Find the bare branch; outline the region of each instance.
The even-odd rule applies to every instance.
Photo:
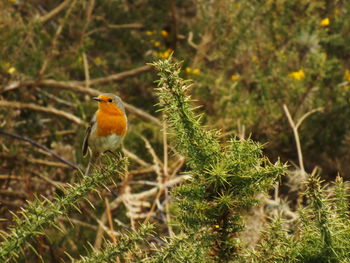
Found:
[[[108,219],[109,226],[112,232],[114,232],[113,222],[111,212],[109,203],[108,198],[105,198],[106,211],[106,215]],[[116,240],[117,242],[115,235],[112,234],[111,237],[113,243],[116,244]]]
[[[70,168],[70,166],[59,162],[50,161],[41,159],[34,158],[28,157],[26,159],[29,163],[37,165],[42,165],[51,167],[60,168]]]
[[[50,106],[46,107],[35,105],[37,104],[27,103],[16,102],[10,101],[0,100],[0,107],[12,108],[27,109],[28,109],[58,116],[69,120],[79,125],[85,125],[86,123],[81,119],[71,114],[64,111],[59,110]]]
[[[288,119],[289,123],[292,128],[295,139],[297,149],[299,164],[299,166],[302,172],[305,173],[302,151],[301,147],[300,140],[298,132],[298,128],[295,124],[286,105],[284,103],[283,108]]]
[[[312,114],[316,112],[324,110],[323,109],[323,107],[319,107],[319,108],[314,109],[304,114],[298,121],[296,125],[296,128],[300,128],[299,127],[305,119],[311,115]]]
[[[28,142],[34,146],[43,150],[49,153],[55,158],[61,162],[79,171],[80,171],[79,167],[76,165],[67,160],[62,157],[45,146],[36,142],[33,140],[27,137],[21,136],[17,134],[11,133],[5,131],[0,129],[0,134],[1,134],[17,139]]]
[[[191,30],[188,35],[188,36],[187,40],[189,45],[196,49],[198,49],[198,45],[193,42],[193,33]]]
[[[129,151],[128,151],[124,146],[122,150],[125,155],[136,162],[143,167],[151,167],[151,164],[150,164],[143,160],[139,157],[133,153]],[[154,171],[153,167],[151,171]]]
[[[44,75],[52,61],[59,53],[56,49],[57,47],[57,41],[62,33],[64,27],[68,20],[68,18],[72,12],[73,9],[77,1],[73,0],[74,1],[69,1],[70,5],[70,6],[65,14],[63,19],[61,19],[59,24],[53,37],[51,41],[51,45],[48,50],[47,53],[48,53],[43,63],[39,72],[40,79]]]
[[[11,91],[22,87],[31,86],[37,86],[54,88],[71,90],[79,93],[86,94],[92,96],[96,96],[102,93],[101,91],[91,88],[85,87],[85,81],[60,81],[49,79],[44,80],[32,80],[19,82],[19,81],[9,83],[6,87],[1,90],[0,93]],[[139,68],[132,70],[112,75],[108,77],[96,79],[90,81],[90,85],[105,83],[111,81],[116,81],[120,80],[146,72],[151,70],[153,68],[150,66],[144,66]],[[160,126],[162,125],[158,119],[144,111],[128,103],[124,103],[127,110],[145,120],[150,121]]]
[[[302,172],[305,173],[303,158],[300,140],[299,136],[298,129],[302,123],[307,117],[316,112],[323,110],[323,108],[322,107],[314,109],[304,114],[297,122],[297,124],[296,125],[292,118],[287,106],[284,103],[283,108],[288,119],[289,123],[292,128],[295,139],[297,149],[299,164],[299,166]]]
[[[110,24],[109,23],[108,28],[113,29],[140,29],[144,28],[144,25],[140,23],[132,23],[130,24],[126,24],[114,25]]]
[[[88,88],[90,87],[90,75],[88,62],[87,57],[84,51],[83,56],[84,71],[85,75],[85,87]]]
[[[52,19],[56,16],[61,12],[70,4],[71,0],[67,0],[63,2],[55,8],[45,15],[37,19],[38,22],[41,23],[45,23]]]
[[[50,93],[45,91],[45,90],[37,88],[36,90],[40,91],[42,93],[46,96],[51,99],[57,103],[62,104],[69,107],[73,108],[77,108],[77,105],[75,104],[58,97]]]
[[[148,72],[152,70],[153,68],[153,67],[149,65],[145,65],[138,68],[123,72],[115,74],[110,75],[106,77],[103,77],[91,80],[90,84],[93,85],[100,84],[104,84],[110,82],[122,80],[126,78],[141,74],[142,73]]]
[[[144,111],[130,104],[124,102],[124,104],[127,110],[132,113],[139,116],[141,118],[145,120],[151,121],[159,126],[161,126],[162,125],[160,120]]]

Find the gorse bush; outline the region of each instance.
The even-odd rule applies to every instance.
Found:
[[[341,178],[338,178],[333,189],[327,192],[315,174],[308,175],[307,188],[305,194],[308,204],[304,208],[300,208],[300,219],[295,223],[294,230],[285,227],[282,219],[276,219],[271,222],[270,229],[262,237],[255,250],[246,252],[237,234],[244,226],[242,215],[244,210],[256,203],[255,195],[270,188],[279,176],[284,173],[285,167],[278,163],[272,165],[262,155],[260,146],[252,141],[232,139],[223,148],[219,145],[217,132],[204,130],[189,103],[189,97],[184,93],[189,89],[189,84],[178,77],[180,71],[178,63],[171,64],[168,59],[154,64],[159,71],[158,93],[160,104],[168,122],[173,129],[179,150],[184,151],[189,160],[192,177],[187,183],[173,190],[174,198],[177,213],[176,218],[181,230],[186,235],[174,241],[171,238],[167,246],[173,246],[173,250],[162,249],[161,254],[170,262],[331,262],[348,262],[350,245],[348,209],[348,196],[346,187]],[[184,252],[183,246],[191,248]]]
[[[298,1],[290,0],[262,2],[253,0],[249,1],[172,1],[169,5],[159,0],[125,4],[121,1],[101,1],[97,4],[74,1],[54,16],[39,16],[39,10],[50,10],[60,5],[60,1],[50,0],[43,6],[23,1],[2,1],[1,23],[11,26],[1,28],[0,39],[2,43],[0,59],[1,81],[20,81],[21,91],[12,86],[6,98],[28,102],[37,101],[44,106],[53,100],[50,91],[66,100],[81,103],[74,92],[84,93],[83,89],[71,91],[72,86],[36,80],[52,79],[63,81],[81,81],[78,86],[84,86],[86,77],[91,78],[90,86],[102,85],[104,91],[116,91],[110,81],[98,79],[119,72],[138,67],[148,61],[167,56],[174,50],[177,57],[185,62],[183,73],[188,78],[196,78],[196,87],[192,92],[205,108],[207,123],[226,132],[239,133],[242,126],[258,141],[268,142],[268,154],[276,160],[279,155],[283,160],[296,159],[281,107],[283,103],[287,103],[293,115],[298,116],[315,108],[324,107],[324,112],[309,119],[300,135],[305,142],[304,151],[309,157],[306,164],[311,170],[316,164],[335,175],[337,164],[345,175],[348,169],[349,111],[350,50],[348,45],[350,22],[346,18],[350,8],[348,1]],[[154,113],[155,96],[150,92],[153,79],[151,75],[145,75],[135,79],[128,79],[118,85],[118,91],[132,104]],[[33,112],[24,112],[29,120],[16,128],[31,135],[44,129]],[[63,107],[84,119],[92,110],[82,104],[75,108],[63,103]],[[36,85],[47,88],[50,94],[39,88],[37,98],[30,97],[30,88],[36,89]]]
[[[297,221],[293,230],[286,228],[286,224],[279,218],[275,220],[270,224],[270,228],[263,236],[262,240],[255,250],[250,252],[251,262],[349,262],[350,233],[348,211],[348,190],[341,178],[338,177],[330,191],[321,186],[319,178],[314,175],[310,175],[307,184],[307,190],[305,195],[308,199],[308,205],[300,209],[299,213],[300,217]]]
[[[160,100],[159,104],[173,133],[177,149],[185,154],[188,159],[188,171],[191,175],[190,180],[172,190],[174,210],[174,225],[177,230],[160,244],[153,243],[149,251],[147,243],[141,242],[151,235],[151,226],[142,227],[138,233],[123,234],[115,244],[109,243],[99,252],[94,252],[82,258],[79,262],[114,262],[117,257],[121,260],[134,262],[346,262],[349,256],[350,234],[347,201],[347,191],[341,179],[337,179],[331,197],[327,196],[317,177],[313,174],[308,176],[306,197],[309,204],[300,210],[300,217],[293,232],[285,228],[282,218],[274,220],[253,251],[246,249],[238,234],[244,227],[243,213],[256,203],[256,195],[269,189],[286,169],[281,163],[271,164],[262,154],[260,145],[250,140],[232,139],[222,146],[219,142],[219,133],[204,129],[190,102],[190,98],[186,93],[190,85],[179,77],[180,67],[178,63],[171,63],[171,58],[153,64],[159,72],[160,78],[157,91]],[[53,202],[47,200],[43,202],[37,201],[22,213],[22,219],[17,217],[16,224],[1,244],[1,256],[4,261],[8,261],[17,256],[18,249],[24,249],[29,239],[39,234],[43,234],[43,226],[54,226],[54,219],[58,216],[66,214],[67,207],[72,205],[89,191],[93,190],[114,174],[115,167],[125,167],[125,159],[119,161],[108,168],[83,179],[81,184],[69,189],[65,196],[59,197]]]
[[[39,262],[77,261],[88,262],[349,262],[349,248],[348,185],[338,174],[347,179],[350,169],[349,99],[350,91],[349,1],[278,0],[274,1],[141,0],[135,1],[111,0],[51,0],[43,1],[5,0],[0,2],[0,215],[0,261]],[[90,98],[102,92],[114,92],[124,100],[128,116],[128,131],[121,149],[129,163],[125,169],[125,158],[101,164],[98,172],[91,177],[80,177],[80,172],[87,163],[80,152],[84,129],[97,108]],[[292,119],[304,119],[303,126],[298,128],[304,163],[304,169],[294,168],[301,151],[296,151],[292,133],[282,106],[287,105]],[[318,166],[317,176],[303,171],[309,171]],[[84,197],[94,206],[78,201]]]
[[[79,260],[73,260],[73,262],[78,263],[94,263],[115,262],[117,257],[122,262],[132,261],[132,257],[137,257],[138,250],[137,252],[135,248],[141,243],[144,243],[146,238],[153,234],[152,233],[153,227],[150,225],[142,225],[138,232],[131,232],[121,235],[118,239],[118,243],[116,244],[108,242],[102,251],[96,251],[87,256],[83,257]]]
[[[349,14],[350,6],[348,1],[302,1],[285,0],[281,1],[222,1],[218,2],[198,1],[201,7],[197,15],[202,19],[192,22],[190,31],[201,32],[203,37],[198,43],[197,52],[192,48],[190,52],[195,56],[194,61],[181,52],[186,67],[195,67],[201,70],[201,75],[188,74],[196,80],[195,96],[206,107],[208,123],[227,132],[232,131],[239,133],[241,126],[245,126],[247,134],[252,133],[253,138],[263,142],[268,142],[267,149],[269,155],[275,159],[279,156],[282,158],[295,159],[295,152],[292,143],[292,138],[287,132],[287,126],[281,108],[281,104],[288,104],[293,116],[299,116],[315,108],[324,107],[324,112],[311,117],[300,132],[305,153],[308,157],[307,164],[310,170],[317,165],[335,174],[337,169],[341,169],[346,177],[348,169],[348,141],[349,122],[345,120],[349,114],[349,66],[348,61],[350,50],[348,45],[350,22],[345,17]],[[338,166],[335,170],[335,162]]]
[[[182,229],[188,236],[188,246],[196,246],[196,253],[191,253],[190,262],[208,260],[208,254],[213,253],[212,262],[226,262],[235,257],[239,244],[236,234],[243,228],[241,212],[255,203],[255,194],[270,188],[279,175],[283,174],[284,167],[278,163],[271,165],[268,160],[262,157],[261,147],[256,143],[250,140],[242,140],[232,139],[224,146],[219,145],[219,132],[205,130],[201,127],[199,119],[189,102],[190,98],[186,94],[189,85],[179,77],[180,69],[179,65],[170,63],[169,59],[154,64],[159,71],[160,78],[157,89],[161,107],[168,122],[174,131],[178,149],[183,152],[187,157],[192,176],[189,182],[177,188],[173,191],[178,212],[177,219]],[[176,262],[182,261],[175,258]]]
[[[20,251],[24,251],[25,247],[30,246],[30,240],[36,236],[44,234],[45,228],[49,226],[59,228],[55,221],[59,216],[67,216],[68,210],[70,208],[75,208],[79,210],[76,204],[79,200],[85,197],[90,191],[96,191],[98,187],[103,186],[106,182],[114,177],[115,178],[120,179],[127,164],[126,158],[118,160],[116,163],[111,162],[106,168],[98,173],[94,173],[93,176],[84,176],[81,182],[69,188],[68,190],[62,189],[65,194],[62,196],[58,196],[52,201],[45,199],[43,200],[37,199],[29,204],[27,209],[22,211],[20,216],[14,215],[15,220],[15,225],[10,228],[10,233],[4,233],[3,236],[4,241],[0,245],[0,258],[2,262],[9,262],[14,258],[19,256]],[[31,248],[35,251],[34,247]]]

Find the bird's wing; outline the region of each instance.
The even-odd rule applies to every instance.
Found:
[[[88,149],[88,143],[91,132],[93,125],[95,125],[96,121],[96,114],[95,114],[90,122],[88,127],[87,127],[84,139],[82,148],[82,152],[84,157],[87,155]]]

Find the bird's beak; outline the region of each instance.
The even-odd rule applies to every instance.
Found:
[[[99,102],[102,101],[99,97],[93,97],[92,99]]]

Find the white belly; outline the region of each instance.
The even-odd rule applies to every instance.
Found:
[[[102,153],[103,153],[109,150],[109,151],[113,151],[116,150],[121,142],[122,136],[120,136],[113,134],[108,136],[104,136],[98,137],[100,136],[94,136],[95,134],[92,136],[90,136],[89,141],[89,145],[92,150],[95,151]],[[92,130],[92,132],[96,133],[96,130]]]

